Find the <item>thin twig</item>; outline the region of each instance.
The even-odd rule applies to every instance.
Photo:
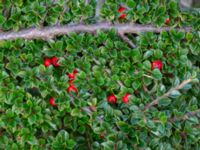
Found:
[[[199,112],[200,114],[200,109],[197,109],[197,110],[189,112],[188,112],[182,116],[178,117],[169,118],[167,119],[169,123],[170,122],[173,123],[173,122],[178,121],[185,121],[186,120],[190,117],[197,115]],[[151,120],[155,123],[161,123],[161,122],[158,118],[154,118]]]
[[[89,0],[85,0],[85,5],[88,5],[90,1]]]
[[[96,7],[95,12],[95,16],[99,21],[100,19],[99,20],[100,17],[100,12],[105,0],[96,0]]]
[[[0,110],[0,113],[5,113],[5,110]]]
[[[135,44],[133,44],[131,40],[126,36],[123,34],[119,34],[119,35],[122,39],[124,41],[127,43],[128,43],[128,44],[131,48],[135,48],[136,47]]]
[[[200,125],[198,124],[199,125],[195,125],[192,127],[199,129],[200,129]]]
[[[88,146],[88,148],[89,150],[93,150],[91,142],[90,133],[88,129],[87,128],[86,134],[86,138]]]
[[[151,76],[146,74],[143,74],[143,76],[151,79],[156,79]]]
[[[145,92],[149,93],[150,92],[147,87],[148,86],[143,85],[143,88]]]
[[[197,109],[197,110],[189,112],[184,115],[180,117],[174,117],[168,120],[172,122],[173,122],[181,120],[184,121],[188,119],[189,117],[197,115],[199,112],[200,114],[200,109]]]
[[[185,80],[179,85],[175,87],[170,89],[168,92],[157,98],[151,102],[147,104],[146,104],[143,111],[145,111],[149,109],[151,107],[158,104],[159,101],[164,98],[169,96],[174,90],[179,90],[183,88],[184,86],[192,81],[192,79],[189,79]]]
[[[16,32],[13,31],[5,32],[0,33],[0,41],[3,40],[7,40],[20,38],[27,39],[50,39],[57,35],[64,35],[68,34],[72,32],[80,33],[81,32],[86,32],[95,33],[98,29],[105,30],[115,29],[118,33],[122,34],[129,33],[135,33],[137,34],[143,32],[147,32],[149,31],[158,33],[164,30],[167,31],[171,30],[170,29],[169,27],[164,27],[158,28],[151,25],[143,25],[130,23],[124,24],[118,24],[114,25],[110,23],[106,22],[102,23],[100,23],[88,25],[80,24],[73,25],[53,26],[48,26],[40,29],[38,28],[32,28],[26,29]],[[189,32],[191,29],[191,27],[187,27],[183,28],[174,28],[179,31],[184,31]]]
[[[124,83],[123,85],[122,81],[118,80],[117,83],[121,86],[119,87],[124,87]]]

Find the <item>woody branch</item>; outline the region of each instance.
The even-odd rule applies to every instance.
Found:
[[[122,24],[113,24],[106,22],[94,24],[89,25],[81,24],[72,25],[54,26],[50,26],[42,28],[34,28],[24,29],[17,32],[11,31],[5,32],[1,32],[0,35],[0,41],[4,40],[19,39],[17,38],[28,39],[43,39],[47,40],[52,38],[58,35],[66,35],[72,32],[80,33],[81,32],[85,32],[94,33],[98,30],[107,30],[114,29],[120,34],[118,35],[123,35],[127,33],[133,33],[138,34],[142,32],[147,32],[149,31],[158,33],[162,31],[168,31],[172,28],[168,27],[162,27],[158,28],[151,25],[143,25],[130,23]],[[177,29],[175,30],[188,32],[192,29],[189,27],[185,27],[183,28],[174,28]],[[131,45],[130,42],[129,45]]]

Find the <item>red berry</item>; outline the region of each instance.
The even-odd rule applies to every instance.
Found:
[[[55,101],[55,100],[52,96],[49,100],[50,105],[52,106],[56,106]]]
[[[44,61],[44,63],[43,63],[45,67],[47,67],[51,65],[51,59],[49,58],[45,58]]]
[[[51,63],[52,63],[54,67],[59,67],[60,65],[58,63],[58,58],[55,56],[51,58]]]
[[[75,75],[78,73],[77,70],[73,70],[73,73],[69,73],[68,76],[69,80],[74,80],[75,79]]]
[[[67,92],[70,93],[72,91],[76,93],[78,93],[78,91],[76,87],[72,84],[67,88]]]
[[[68,73],[68,77],[70,81],[75,79],[75,74],[73,73],[69,74]]]
[[[73,73],[70,73],[69,72],[68,77],[70,81],[75,79],[76,74],[78,73],[76,69],[75,70],[74,68]],[[72,83],[71,81],[70,83]]]
[[[109,95],[107,98],[107,102],[109,103],[113,103],[114,105],[117,101],[117,99],[115,95]]]
[[[118,12],[120,13],[124,11],[125,11],[126,8],[121,6],[118,8]]]
[[[129,102],[129,98],[130,94],[126,93],[122,98],[122,102],[126,104],[127,103]]]
[[[154,70],[155,68],[159,68],[157,69],[161,70],[163,65],[162,62],[163,61],[157,60],[156,60],[152,62],[151,65],[151,69]]]
[[[77,74],[78,72],[75,68],[73,71],[73,74]]]
[[[168,18],[165,20],[165,24],[168,24],[170,22],[170,18]]]
[[[119,18],[120,19],[125,19],[126,18],[126,14],[121,14]]]

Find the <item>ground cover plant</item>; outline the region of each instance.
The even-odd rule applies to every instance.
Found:
[[[78,0],[68,1],[60,0],[14,1],[6,0],[0,2],[0,124],[0,149],[13,150],[29,149],[34,150],[50,149],[55,150],[67,149],[88,150],[94,149],[113,150],[133,150],[137,149],[146,150],[165,150],[200,149],[200,83],[200,34],[199,30],[200,22],[199,12],[182,11],[176,1],[169,0],[113,0],[97,1]]]

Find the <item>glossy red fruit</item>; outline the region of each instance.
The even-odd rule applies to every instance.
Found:
[[[77,73],[78,73],[76,69],[74,70],[73,71],[73,72],[68,74],[69,81],[70,80],[74,80]]]
[[[109,103],[113,103],[114,105],[117,101],[117,100],[116,96],[112,94],[113,95],[109,95],[107,98],[107,102]]]
[[[165,20],[165,24],[168,24],[170,22],[170,18],[168,18]]]
[[[157,60],[156,60],[152,62],[151,65],[151,69],[154,70],[155,68],[159,68],[157,69],[161,70],[163,65],[162,62],[163,61]]]
[[[51,65],[51,59],[49,58],[45,58],[44,61],[44,63],[43,63],[45,67],[47,67]]]
[[[73,74],[77,74],[78,72],[75,68],[73,71]]]
[[[125,11],[126,8],[121,6],[121,7],[118,8],[118,12],[121,13],[124,11]]]
[[[55,56],[54,55],[51,59],[51,62],[54,67],[59,67],[60,65],[58,63],[58,58]]]
[[[55,101],[55,100],[52,96],[49,100],[49,104],[52,106],[56,106]]]
[[[120,19],[125,19],[126,18],[126,14],[121,14],[119,18]]]
[[[68,77],[70,81],[75,79],[75,74],[74,73],[70,73],[69,72]]]
[[[72,84],[67,88],[67,92],[70,93],[72,91],[76,93],[78,93],[78,91],[76,87]]]
[[[130,94],[128,93],[126,93],[122,98],[122,102],[126,104],[127,103],[129,102],[129,98]]]

